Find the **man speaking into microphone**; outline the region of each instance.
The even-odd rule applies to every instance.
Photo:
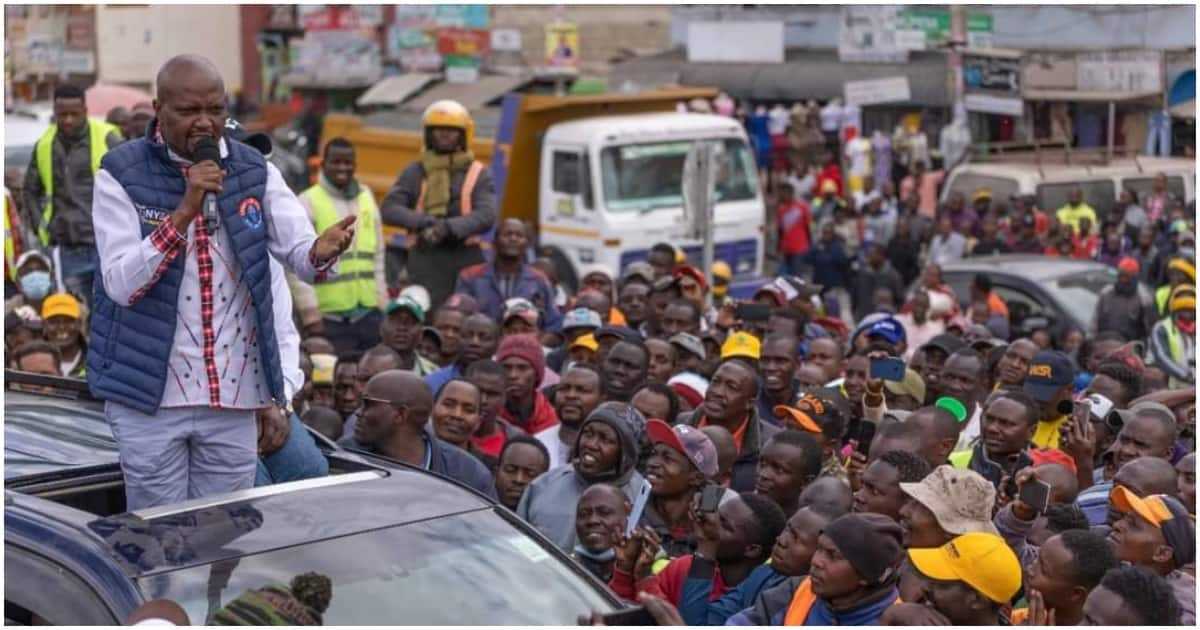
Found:
[[[316,235],[300,203],[277,170],[256,149],[222,136],[226,121],[224,80],[210,61],[197,55],[180,55],[169,60],[156,75],[155,115],[144,136],[107,153],[96,176],[93,212],[98,258],[87,364],[88,380],[93,394],[106,401],[105,412],[118,444],[129,511],[252,487],[256,471],[257,411],[271,406],[288,407],[276,333],[269,255],[306,282],[320,282],[331,275],[338,256],[353,240],[353,215]]]

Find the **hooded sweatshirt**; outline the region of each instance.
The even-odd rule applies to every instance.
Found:
[[[588,425],[594,422],[601,422],[613,428],[619,437],[620,454],[616,470],[594,479],[585,479],[572,463],[555,468],[536,478],[526,489],[517,508],[517,515],[535,527],[564,551],[571,552],[577,543],[575,521],[576,505],[583,492],[594,483],[609,483],[621,489],[632,502],[644,479],[635,469],[637,463],[641,436],[645,423],[644,418],[630,406],[618,403],[605,403],[592,412],[580,427],[580,437]],[[574,452],[579,452],[577,437]]]

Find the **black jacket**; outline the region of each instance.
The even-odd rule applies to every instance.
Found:
[[[481,461],[467,452],[437,438],[427,427],[424,433],[430,447],[430,462],[429,471],[452,479],[470,487],[493,499],[497,498],[494,480],[491,474]],[[364,451],[383,456],[376,449],[360,444],[350,435],[339,440],[338,444],[344,448]]]

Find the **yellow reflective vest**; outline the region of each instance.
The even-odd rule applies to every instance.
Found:
[[[378,290],[376,286],[374,258],[377,246],[375,225],[379,212],[371,192],[364,188],[357,197],[358,217],[355,226],[355,241],[348,250],[339,256],[338,271],[334,278],[314,285],[320,312],[325,313],[339,313],[361,308],[378,308]],[[307,189],[301,194],[311,202],[316,233],[320,234],[340,220],[333,200],[327,191],[318,184]]]
[[[52,147],[57,134],[57,125],[52,124],[38,141],[35,147],[35,162],[44,193],[47,199],[38,228],[38,236],[43,246],[48,246],[50,237],[49,228],[53,213],[53,195],[54,183],[52,159],[53,153]],[[91,157],[90,163],[93,176],[99,169],[101,159],[107,151],[107,137],[109,133],[119,133],[115,126],[99,120],[88,119],[89,145]]]

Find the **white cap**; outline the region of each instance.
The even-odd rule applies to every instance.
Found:
[[[423,308],[422,310],[428,313],[431,306],[431,298],[429,292],[425,287],[418,285],[411,285],[400,291],[399,296],[406,296],[410,298]]]

